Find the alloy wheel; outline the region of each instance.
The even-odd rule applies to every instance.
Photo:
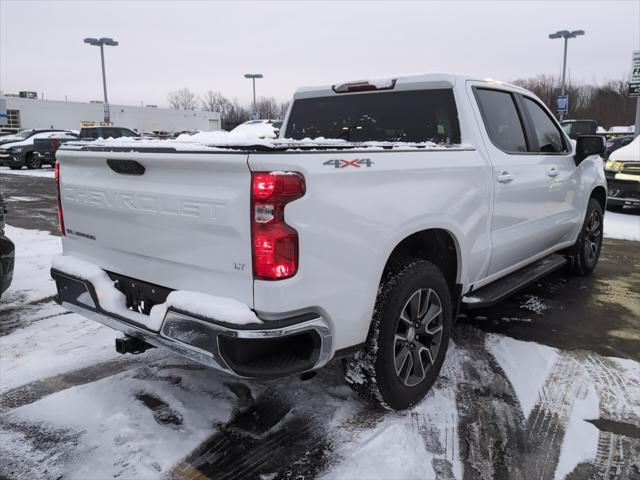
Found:
[[[585,257],[589,262],[593,262],[597,256],[601,242],[602,232],[602,217],[597,210],[593,210],[587,222],[585,233],[585,238],[584,249]]]
[[[441,343],[443,330],[443,312],[442,303],[436,292],[429,288],[424,288],[414,292],[401,310],[395,335],[394,348],[394,360],[396,373],[404,385],[410,387],[417,385],[424,379],[437,358]]]

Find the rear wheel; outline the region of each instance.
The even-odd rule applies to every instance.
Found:
[[[396,410],[407,408],[422,400],[437,378],[445,357],[451,332],[452,312],[449,288],[440,270],[433,263],[423,260],[407,260],[399,264],[399,268],[385,274],[379,292],[368,338],[363,350],[345,360],[346,379],[359,394],[378,403],[387,409]]]
[[[569,270],[576,275],[587,275],[592,272],[597,264],[601,250],[603,235],[603,211],[599,202],[592,197],[589,201],[585,219],[582,229],[576,242],[572,248],[569,257]]]
[[[25,160],[25,164],[28,169],[37,169],[41,168],[42,164],[40,160],[37,156],[32,153],[26,155]]]

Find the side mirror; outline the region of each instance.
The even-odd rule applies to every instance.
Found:
[[[583,135],[577,137],[574,159],[577,167],[583,160],[592,155],[598,155],[603,156],[605,152],[605,140],[603,136],[595,135]]]

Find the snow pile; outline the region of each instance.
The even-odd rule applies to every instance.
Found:
[[[262,322],[248,306],[234,299],[214,296],[197,292],[185,291],[173,291],[168,296],[165,303],[156,305],[150,310],[151,324],[160,326],[168,309],[171,308],[191,313],[198,316],[214,319],[226,323],[236,325],[261,324]]]
[[[486,339],[486,346],[505,373],[515,392],[520,404],[525,418],[530,414],[538,400],[538,394],[552,370],[554,365],[558,358],[558,354],[556,349],[531,342],[525,342],[506,337],[494,335],[488,335]]]
[[[624,213],[606,212],[604,219],[604,236],[608,238],[627,240],[640,241],[640,214]]]
[[[239,139],[251,140],[257,138],[264,139],[262,138],[273,139],[277,138],[277,130],[272,123],[265,121],[258,121],[256,122],[246,122],[234,128],[230,133]]]

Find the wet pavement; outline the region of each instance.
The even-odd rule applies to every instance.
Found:
[[[140,384],[131,395],[131,408],[147,410],[156,424],[177,436],[189,425],[189,413],[202,408],[202,401],[228,398],[234,413],[225,421],[210,423],[211,434],[162,476],[175,479],[311,479],[328,475],[337,463],[350,460],[349,445],[362,443],[363,433],[371,440],[390,426],[404,426],[421,438],[437,478],[455,479],[455,458],[461,458],[464,468],[462,479],[552,478],[558,464],[572,409],[586,397],[591,384],[598,391],[600,418],[590,421],[600,431],[595,460],[581,463],[566,478],[640,479],[640,419],[635,409],[640,378],[628,378],[618,364],[604,357],[619,357],[640,361],[640,243],[606,238],[597,270],[590,277],[573,277],[560,271],[530,286],[493,308],[462,313],[454,329],[451,349],[439,380],[423,405],[402,413],[384,413],[343,390],[340,362],[334,362],[309,381],[290,379],[280,382],[245,382],[189,363],[157,349],[144,355],[120,357],[23,385],[5,392],[0,398],[0,435],[28,446],[0,463],[0,478],[65,478],[65,467],[93,451],[82,446],[84,431],[70,427],[61,428],[20,416],[22,409],[82,385],[83,390],[115,378]],[[511,381],[486,346],[493,333],[558,348],[558,354],[530,414],[524,414]],[[6,222],[16,227],[47,230],[56,235],[55,186],[51,179],[0,174],[0,187],[10,203]],[[62,315],[47,298],[21,308],[3,308],[0,337],[56,315]],[[112,459],[120,468],[118,478],[141,477],[140,471],[131,470],[130,459]],[[434,398],[448,398],[457,413],[440,412],[432,404]],[[344,403],[351,405],[346,414],[340,410]],[[159,463],[149,463],[160,473]]]

